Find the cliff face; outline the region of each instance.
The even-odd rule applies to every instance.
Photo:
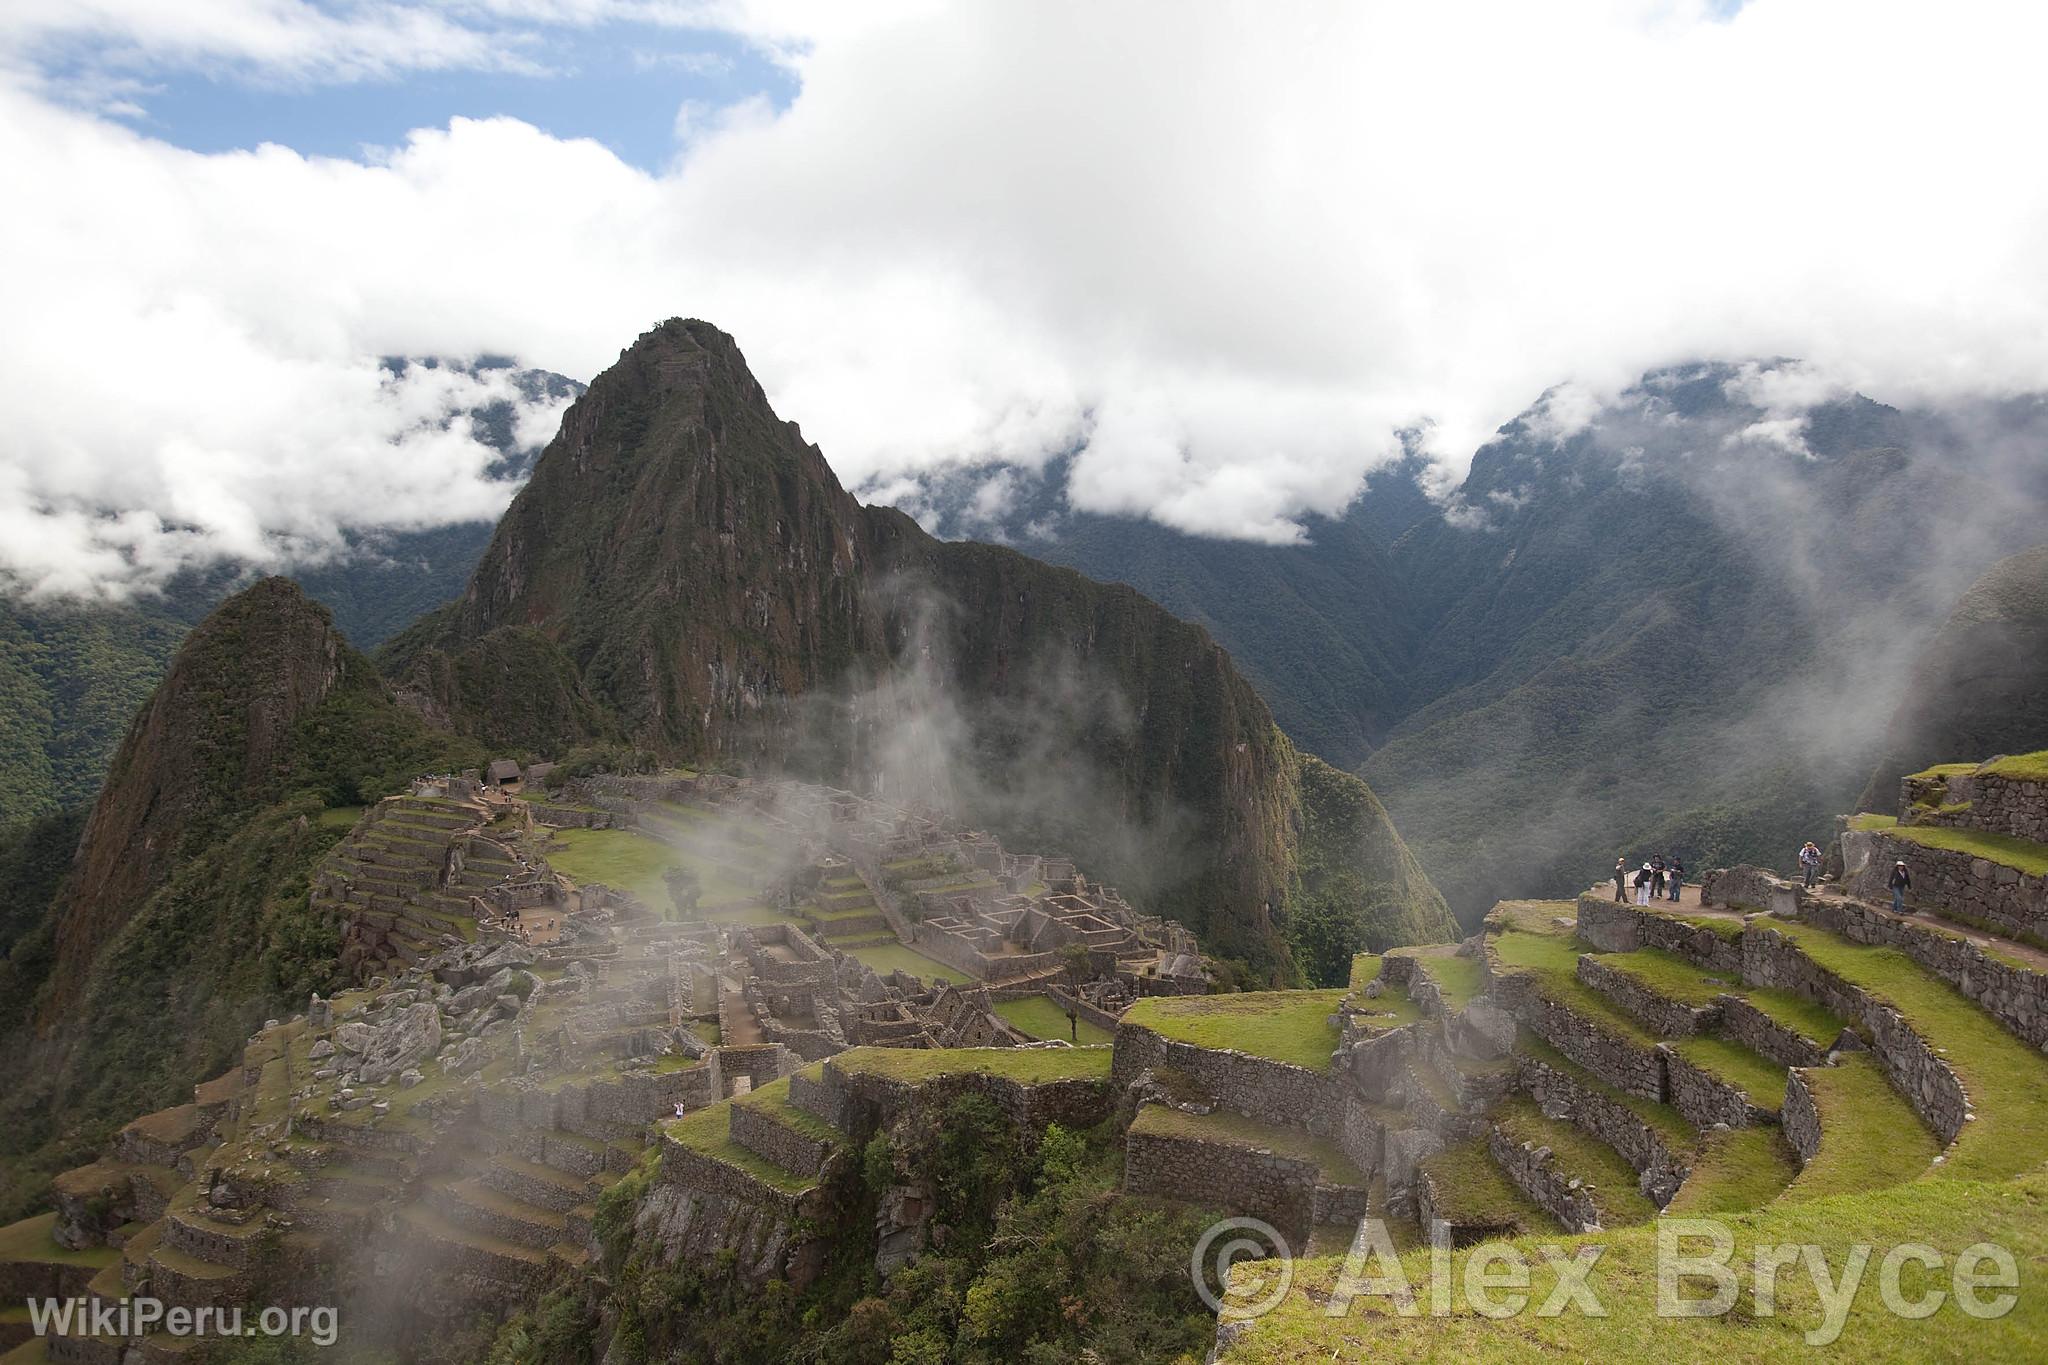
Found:
[[[457,728],[509,745],[527,735],[515,688],[487,697],[458,661],[514,630],[555,649],[593,703],[588,732],[614,725],[624,738],[671,757],[781,763],[818,777],[871,780],[898,798],[944,804],[1011,837],[1069,850],[1107,878],[1204,931],[1218,950],[1275,966],[1286,957],[1274,922],[1296,882],[1305,819],[1297,757],[1255,692],[1208,635],[1126,587],[1103,585],[997,547],[936,541],[897,511],[863,507],[840,486],[819,451],[774,414],[731,338],[706,323],[671,321],[642,336],[575,406],[507,514],[460,602],[396,640],[383,657],[405,696]],[[1396,887],[1429,938],[1451,932],[1440,900],[1410,863],[1358,868],[1375,885]],[[1360,850],[1400,847],[1375,804],[1386,838],[1360,842]]]
[[[268,577],[227,601],[185,639],[167,674],[130,727],[86,824],[56,927],[56,961],[43,1018],[52,1019],[78,998],[95,957],[185,853],[209,840],[223,816],[275,782],[295,723],[327,698],[343,677],[346,647],[325,609],[310,601],[287,579]]]
[[[1896,807],[1899,779],[1939,762],[2035,751],[2048,745],[2048,544],[1998,561],[1966,592],[1914,666],[1904,698],[1888,728],[1886,750],[1858,801],[1857,810],[1888,812]]]

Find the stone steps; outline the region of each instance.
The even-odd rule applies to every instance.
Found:
[[[1416,1184],[1419,1222],[1425,1231],[1437,1220],[1445,1224],[1453,1247],[1555,1230],[1560,1223],[1509,1178],[1491,1156],[1487,1139],[1479,1136],[1450,1146],[1418,1163]]]
[[[463,1177],[429,1184],[425,1197],[426,1205],[452,1224],[486,1236],[545,1253],[546,1249],[562,1239],[568,1225],[564,1214],[541,1208],[491,1188],[478,1177]]]
[[[1197,1116],[1156,1103],[1142,1106],[1126,1135],[1125,1190],[1129,1193],[1189,1201],[1230,1213],[1258,1217],[1273,1224],[1292,1244],[1305,1244],[1319,1223],[1356,1222],[1366,1214],[1369,1180],[1332,1141],[1315,1138],[1305,1130],[1266,1124],[1222,1111]]]
[[[437,1266],[488,1279],[509,1288],[522,1289],[535,1283],[548,1266],[547,1252],[474,1231],[447,1219],[436,1210],[416,1202],[399,1211],[398,1219],[432,1256]]]
[[[831,1159],[845,1145],[845,1135],[832,1124],[789,1102],[789,1078],[783,1077],[733,1101],[728,1120],[730,1138],[749,1151],[784,1170],[805,1176],[820,1176]]]
[[[589,1201],[593,1194],[592,1179],[563,1172],[546,1165],[501,1153],[493,1158],[480,1177],[488,1187],[533,1206],[564,1214]]]
[[[1881,1189],[1920,1177],[1930,1169],[1943,1147],[1910,1106],[1891,1086],[1876,1058],[1867,1052],[1842,1056],[1836,1065],[1795,1070],[1784,1109],[1785,1132],[1802,1165],[1783,1197],[1790,1202],[1853,1190]]]

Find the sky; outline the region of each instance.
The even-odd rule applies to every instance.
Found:
[[[904,497],[931,470],[1072,459],[1066,495],[1075,508],[1144,516],[1195,534],[1287,543],[1306,514],[1340,512],[1409,432],[1453,480],[1489,432],[1539,399],[1562,435],[1645,369],[1689,360],[1797,356],[1804,388],[1916,403],[2041,389],[2048,370],[2048,192],[2036,91],[2048,11],[2027,3],[1846,0],[1283,3],[928,3],[924,0],[361,0],[15,0],[0,9],[0,158],[13,204],[0,218],[0,392],[12,438],[0,446],[0,580],[35,593],[119,597],[223,557],[279,568],[339,552],[347,527],[415,527],[495,515],[508,494],[484,474],[494,455],[440,416],[505,380],[415,367],[394,378],[380,357],[505,355],[586,381],[665,316],[703,316],[735,335],[776,405],[865,497]],[[1772,409],[1798,459],[1799,393]],[[545,434],[560,410],[535,406],[521,431]]]

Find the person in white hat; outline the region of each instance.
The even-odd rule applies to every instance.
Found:
[[[1892,895],[1892,908],[1895,913],[1904,913],[1904,894],[1912,885],[1911,874],[1905,861],[1899,860],[1895,864],[1887,883]]]

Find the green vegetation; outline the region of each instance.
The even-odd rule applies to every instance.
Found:
[[[855,947],[848,950],[859,960],[878,973],[885,975],[894,971],[904,971],[928,980],[935,978],[951,984],[967,984],[975,980],[968,974],[920,953],[906,945],[892,942]]]
[[[1898,817],[1894,815],[1867,812],[1856,814],[1850,818],[1848,824],[1850,828],[1862,831],[1892,830],[1898,826]]]
[[[1366,984],[1380,975],[1383,963],[1383,955],[1372,953],[1361,953],[1354,955],[1348,977],[1349,989],[1355,994],[1363,991]]]
[[[816,1186],[817,1178],[789,1171],[761,1157],[732,1140],[729,1133],[730,1108],[737,1101],[721,1100],[678,1119],[665,1120],[661,1126],[666,1136],[696,1153],[736,1168],[769,1186],[786,1193],[799,1194]]]
[[[712,903],[743,898],[751,891],[737,884],[727,871],[661,841],[627,829],[562,829],[555,832],[545,854],[551,866],[578,882],[595,882],[633,895],[658,911],[667,911],[672,901],[664,875],[674,869],[692,870],[698,877],[701,900]]]
[[[1341,1031],[1330,1019],[1347,992],[1343,990],[1249,993],[1208,996],[1154,997],[1139,1000],[1122,1017],[1124,1022],[1151,1029],[1166,1038],[1208,1048],[1234,1050],[1319,1071],[1327,1071]]]
[[[1528,1097],[1517,1095],[1502,1103],[1491,1115],[1495,1126],[1514,1142],[1531,1142],[1551,1149],[1558,1170],[1593,1187],[1594,1201],[1601,1212],[1601,1223],[1609,1228],[1655,1218],[1656,1206],[1638,1190],[1636,1171],[1610,1147],[1567,1121],[1548,1118]]]
[[[1894,1005],[1920,1037],[1939,1050],[1961,1080],[1974,1108],[1975,1120],[1965,1126],[1937,1175],[1959,1180],[2007,1177],[2035,1169],[2048,1153],[2048,1060],[2000,1027],[1986,1012],[1897,950],[1849,943],[1810,925],[1790,921],[1776,927],[1819,965]]]
[[[913,1084],[949,1074],[980,1073],[1028,1084],[1067,1079],[1108,1079],[1113,1053],[1110,1047],[918,1049],[856,1047],[829,1059],[829,1066],[851,1073],[877,1075]]]
[[[1433,1181],[1439,1215],[1454,1225],[1509,1226],[1527,1233],[1556,1228],[1556,1222],[1512,1183],[1491,1158],[1485,1137],[1457,1143],[1423,1160],[1421,1170]]]
[[[1317,1166],[1326,1183],[1363,1186],[1367,1179],[1333,1141],[1314,1137],[1302,1129],[1269,1125],[1219,1109],[1205,1115],[1190,1114],[1159,1103],[1141,1106],[1130,1131],[1143,1135],[1262,1150]]]
[[[1320,1365],[1336,1359],[1434,1359],[1470,1365],[1519,1365],[1531,1359],[1594,1360],[1621,1365],[1724,1359],[1762,1365],[1804,1365],[1816,1353],[1805,1337],[1823,1322],[1820,1300],[1810,1277],[1794,1268],[1776,1279],[1775,1312],[1760,1313],[1750,1270],[1763,1246],[1814,1245],[1835,1278],[1841,1276],[1856,1243],[1884,1249],[1911,1242],[1931,1246],[1943,1257],[1943,1270],[1907,1283],[1909,1295],[1949,1285],[1949,1270],[1966,1247],[1986,1242],[2008,1248],[2023,1268],[2048,1255],[2048,1233],[2038,1211],[2048,1200],[2048,1177],[2030,1176],[2017,1185],[1920,1182],[1888,1190],[1802,1203],[1783,1202],[1722,1219],[1736,1240],[1728,1265],[1737,1271],[1738,1298],[1731,1312],[1718,1317],[1660,1315],[1656,1310],[1658,1227],[1626,1228],[1562,1240],[1552,1231],[1509,1241],[1530,1267],[1529,1310],[1504,1323],[1479,1314],[1457,1293],[1447,1315],[1397,1313],[1386,1297],[1360,1293],[1330,1310],[1344,1258],[1297,1259],[1288,1297],[1276,1310],[1250,1324],[1222,1354],[1222,1365]],[[1847,1360],[1886,1362],[2026,1360],[2048,1336],[2048,1299],[2021,1289],[2011,1311],[1996,1317],[1968,1317],[1950,1300],[1931,1316],[1910,1320],[1885,1310],[1867,1273],[1832,1352]],[[1557,1284],[1558,1270],[1536,1251],[1540,1243],[1561,1243],[1567,1256],[1577,1246],[1598,1244],[1607,1248],[1586,1280],[1605,1313],[1596,1317],[1570,1307],[1551,1317],[1534,1312]],[[1430,1255],[1426,1248],[1401,1257],[1401,1272],[1428,1303]],[[1466,1268],[1482,1251],[1454,1252],[1451,1269],[1454,1284],[1465,1284]],[[1366,1278],[1390,1273],[1376,1260],[1361,1271]],[[1687,1297],[1705,1297],[1705,1282],[1686,1287]],[[1683,1244],[1687,1255],[1707,1250],[1702,1241]],[[1987,1304],[1998,1290],[1979,1291]]]
[[[1909,1104],[1891,1087],[1873,1053],[1853,1053],[1842,1058],[1837,1066],[1810,1068],[1803,1072],[1820,1114],[1821,1144],[1818,1152],[1792,1184],[1786,1198],[1808,1199],[1880,1189],[1912,1180],[1928,1171],[1942,1144],[1924,1126]]]
[[[1687,1006],[1700,1007],[1712,1005],[1718,995],[1741,992],[1740,983],[1711,975],[1677,955],[1653,948],[1643,948],[1631,952],[1595,955],[1595,960],[1603,965],[1625,973],[1654,993]]]
[[[1016,1000],[996,1003],[995,1012],[1007,1023],[1034,1038],[1067,1040],[1083,1045],[1107,1044],[1113,1041],[1113,1032],[1082,1018],[1072,1022],[1078,1034],[1070,1033],[1070,1023],[1064,1010],[1042,994]]]
[[[1780,1026],[1823,1048],[1829,1047],[1848,1025],[1821,1004],[1784,990],[1760,987],[1745,987],[1739,993],[1747,1002]]]
[[[2048,749],[2030,753],[2005,757],[1985,764],[1978,770],[1986,774],[2031,781],[2048,781]],[[1966,771],[1970,770],[1967,765],[1963,765]]]
[[[1511,929],[1492,938],[1493,947],[1504,967],[1529,972],[1535,977],[1539,994],[1594,1023],[1617,1038],[1647,1050],[1655,1048],[1657,1040],[1634,1019],[1605,996],[1585,985],[1576,976],[1576,963],[1583,950],[1576,940],[1556,933],[1544,934]]]
[[[1455,1012],[1462,1009],[1483,990],[1486,983],[1484,965],[1478,957],[1458,956],[1454,948],[1446,947],[1411,951],[1421,971],[1438,987],[1448,1009]]]
[[[1886,830],[1891,836],[1930,847],[1964,854],[2016,869],[2028,876],[2048,876],[2048,845],[2006,835],[1968,828],[1925,825],[1896,825]]]
[[[51,1235],[57,1216],[53,1213],[46,1213],[22,1220],[0,1228],[0,1262],[34,1261],[97,1267],[113,1265],[121,1258],[118,1248],[101,1247],[73,1250],[59,1246]]]
[[[791,1103],[789,1098],[790,1082],[789,1077],[782,1077],[733,1101],[736,1106],[758,1111],[783,1125],[819,1142],[844,1144],[845,1135],[825,1121]],[[821,1068],[819,1063],[806,1070],[814,1079]]]
[[[1800,1171],[1797,1156],[1777,1126],[1758,1125],[1702,1134],[1691,1172],[1664,1212],[1670,1217],[1705,1217],[1759,1208],[1781,1194]]]
[[[1624,1092],[1573,1062],[1540,1037],[1524,1030],[1517,1039],[1516,1050],[1544,1063],[1567,1076],[1580,1086],[1632,1111],[1657,1133],[1675,1150],[1686,1150],[1697,1141],[1697,1132],[1671,1106]]]
[[[1679,1056],[1707,1074],[1742,1091],[1756,1107],[1775,1112],[1781,1106],[1787,1080],[1787,1070],[1733,1039],[1710,1036],[1698,1036],[1676,1040],[1670,1045]]]

